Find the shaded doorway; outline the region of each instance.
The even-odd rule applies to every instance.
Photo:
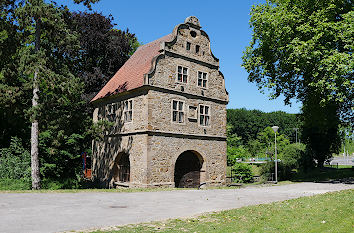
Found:
[[[179,156],[176,161],[175,167],[174,176],[175,187],[182,188],[198,188],[201,182],[201,175],[203,164],[204,162],[202,157],[199,153],[192,151],[186,151],[179,155]]]
[[[115,160],[115,162],[113,168],[113,176],[114,182],[121,183],[125,183],[130,181],[130,165],[129,154],[122,152],[123,153],[119,153]]]

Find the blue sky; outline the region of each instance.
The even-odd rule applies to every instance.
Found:
[[[220,69],[224,74],[226,82],[226,87],[229,93],[230,101],[227,108],[237,108],[258,109],[265,112],[277,111],[279,110],[291,113],[300,113],[301,103],[293,101],[292,106],[287,106],[283,104],[283,99],[269,100],[268,93],[262,94],[258,89],[255,83],[248,83],[247,78],[248,74],[241,65],[243,52],[250,41],[252,32],[249,26],[250,10],[253,5],[265,2],[261,0],[206,0],[190,1],[183,0],[173,1],[151,0],[139,1],[102,0],[98,3],[93,5],[93,11],[101,12],[106,16],[110,14],[114,17],[116,28],[123,29],[128,28],[130,32],[135,34],[139,41],[145,44],[159,38],[172,32],[175,25],[183,23],[186,17],[193,15],[199,18],[202,28],[210,36],[212,53],[220,59]],[[84,11],[86,8],[82,6],[72,4],[73,0],[58,0],[57,3],[68,5],[71,10],[79,10]]]

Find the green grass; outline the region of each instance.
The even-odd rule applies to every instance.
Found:
[[[159,222],[155,222],[117,227],[107,231],[103,230],[94,231],[97,233],[106,232],[204,232],[353,232],[354,228],[354,189],[308,197],[304,197],[286,201],[247,207],[204,215],[193,218],[185,219],[177,219]]]

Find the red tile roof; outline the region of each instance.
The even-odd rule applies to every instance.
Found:
[[[122,92],[134,89],[140,87],[144,84],[144,74],[148,73],[152,65],[152,61],[154,57],[160,54],[160,43],[164,41],[168,41],[172,40],[172,34],[168,35],[140,47],[135,52],[99,92],[91,101],[92,102],[99,99]]]

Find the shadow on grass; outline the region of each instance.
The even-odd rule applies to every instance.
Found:
[[[337,168],[326,167],[322,168],[315,168],[310,171],[304,172],[298,172],[292,175],[291,181],[296,182],[345,182],[349,181],[353,182],[354,180],[354,168]]]

